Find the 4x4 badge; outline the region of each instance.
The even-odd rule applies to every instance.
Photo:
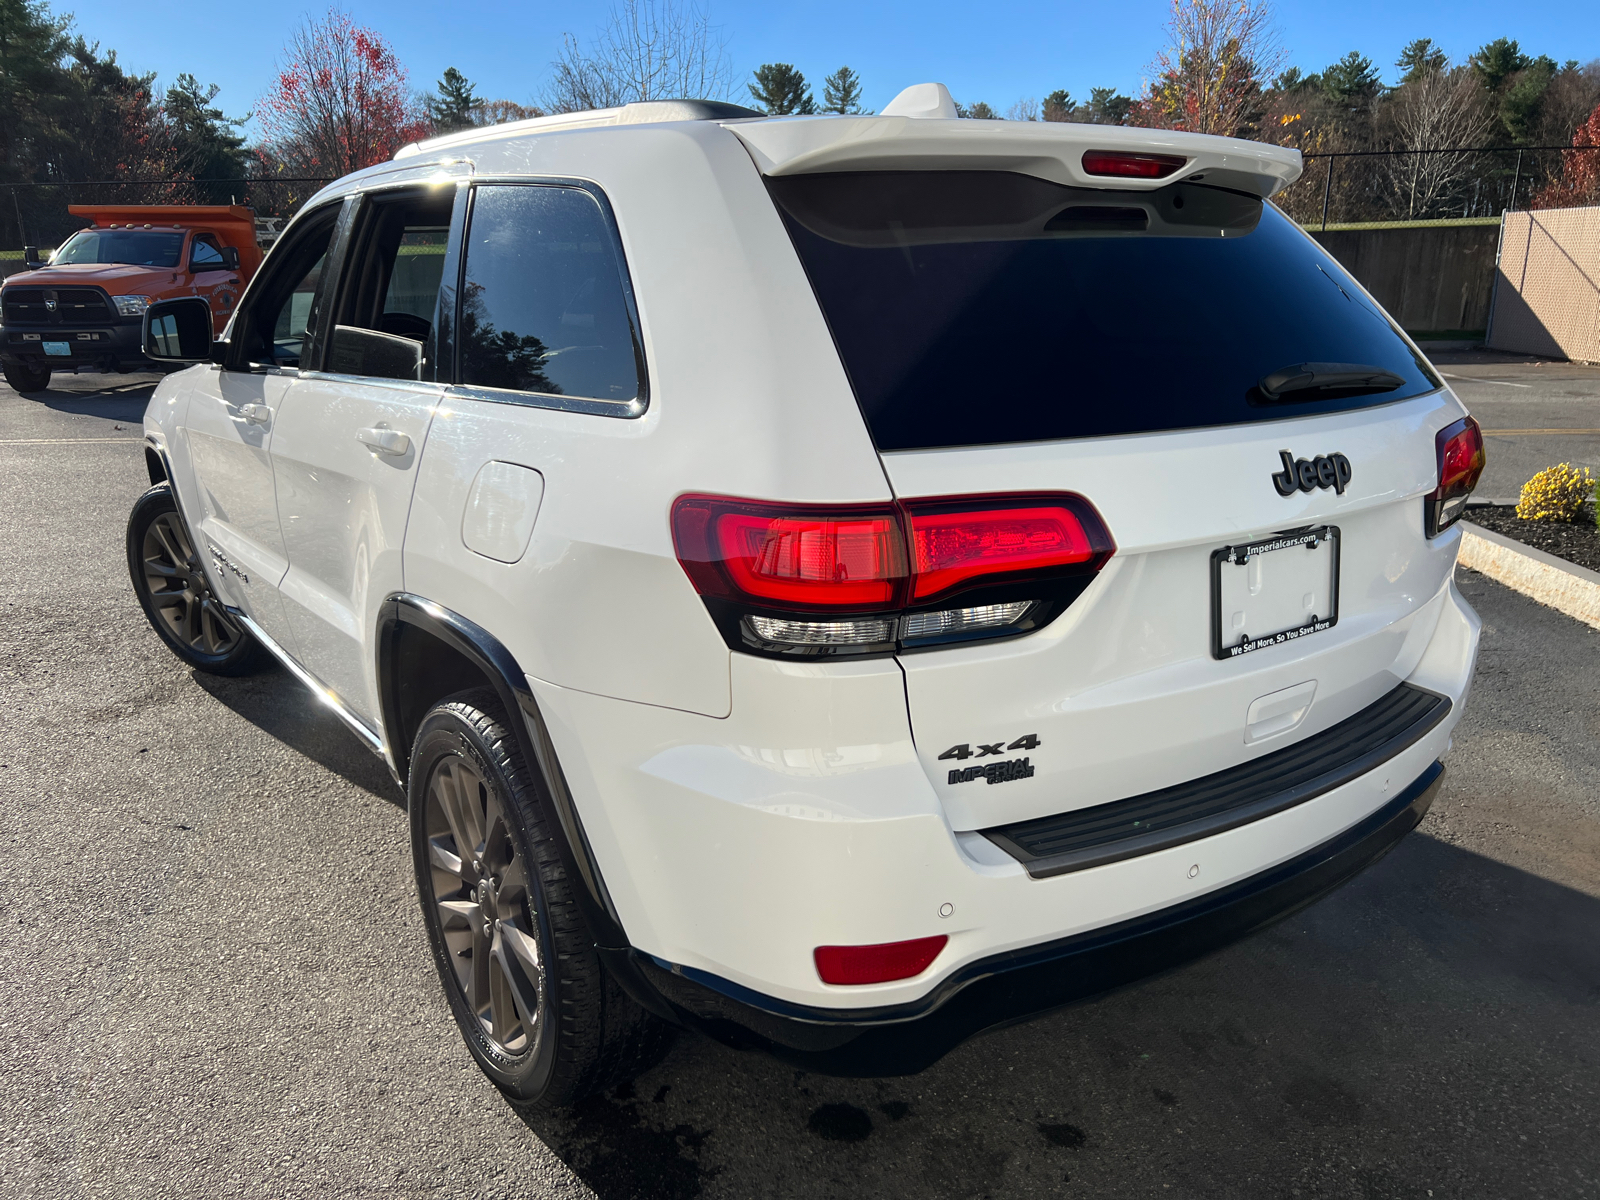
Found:
[[[1333,488],[1341,495],[1353,475],[1350,460],[1341,453],[1307,459],[1294,459],[1289,450],[1281,450],[1283,470],[1271,476],[1273,483],[1280,496],[1289,497],[1296,491],[1309,492],[1315,488]]]

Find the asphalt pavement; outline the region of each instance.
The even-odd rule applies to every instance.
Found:
[[[752,1197],[1600,1197],[1600,634],[1467,571],[1461,585],[1486,622],[1480,667],[1437,804],[1422,828],[1355,882],[1278,926],[1200,962],[1120,993],[971,1041],[919,1076],[879,1081],[831,1080],[686,1035],[646,1077],[568,1112],[518,1116],[480,1075],[459,1040],[433,973],[415,904],[401,799],[382,765],[282,671],[222,681],[184,670],[142,620],[125,575],[122,522],[145,481],[138,426],[148,381],[83,376],[35,400],[0,389],[0,1111],[0,1195],[39,1197]],[[1568,411],[1555,395],[1507,400],[1521,429]]]

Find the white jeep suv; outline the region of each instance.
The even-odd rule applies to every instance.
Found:
[[[195,669],[234,674],[276,658],[385,760],[408,796],[419,896],[444,989],[473,1056],[512,1098],[562,1104],[647,1066],[673,1024],[843,1075],[916,1071],[974,1032],[1091,995],[1214,948],[1314,899],[1387,851],[1427,810],[1473,669],[1480,623],[1452,584],[1460,514],[1484,461],[1479,428],[1413,344],[1343,269],[1269,201],[1301,172],[1297,152],[1250,142],[1131,128],[958,120],[942,87],[920,84],[879,116],[764,119],[732,106],[682,100],[528,121],[427,141],[321,191],[284,232],[217,343],[203,300],[153,304],[143,335],[151,357],[198,364],[161,382],[145,417],[152,484],[128,526],[131,578],[154,629]]]

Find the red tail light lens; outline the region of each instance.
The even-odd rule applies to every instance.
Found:
[[[1482,473],[1486,462],[1486,455],[1481,429],[1475,419],[1467,415],[1436,434],[1436,451],[1439,485],[1426,499],[1425,518],[1427,535],[1432,538],[1458,520],[1465,510],[1466,504]]]
[[[1052,493],[921,499],[892,504],[849,506],[785,505],[706,495],[683,496],[672,507],[672,526],[677,556],[731,648],[784,656],[883,653],[969,639],[1022,633],[1055,619],[1115,550],[1108,531],[1090,503],[1076,495]]]
[[[947,934],[893,943],[856,946],[823,946],[815,948],[814,959],[819,976],[824,983],[846,985],[872,984],[910,978],[920,974],[932,963],[948,942]]]
[[[889,506],[821,509],[701,496],[681,497],[673,509],[674,538],[679,558],[701,594],[755,600],[785,609],[879,610],[896,607],[907,575],[899,514]]]
[[[1091,150],[1084,153],[1081,160],[1084,171],[1090,175],[1158,179],[1168,177],[1185,165],[1188,159],[1182,156],[1116,151]]]
[[[1049,571],[1078,564],[1096,570],[1112,550],[1110,539],[1092,508],[1074,498],[1041,498],[1001,507],[993,499],[976,502],[909,501],[906,505],[910,524],[914,578],[912,600],[917,604],[980,577]]]

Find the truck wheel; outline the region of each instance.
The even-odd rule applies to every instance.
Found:
[[[6,382],[17,392],[26,394],[45,390],[48,386],[51,376],[50,369],[33,369],[20,364],[4,363],[3,372]]]
[[[433,955],[453,1015],[468,1048],[486,1075],[515,1103],[564,1106],[649,1068],[665,1050],[670,1029],[628,997],[603,969],[554,841],[555,821],[541,777],[528,770],[493,691],[479,689],[449,697],[430,710],[419,726],[410,761],[408,800],[419,897]]]
[[[127,556],[132,584],[146,617],[159,636],[180,659],[197,670],[221,676],[240,676],[259,670],[271,660],[263,648],[225,608],[211,590],[190,533],[174,502],[169,484],[163,483],[144,493],[134,505],[127,527]]]

